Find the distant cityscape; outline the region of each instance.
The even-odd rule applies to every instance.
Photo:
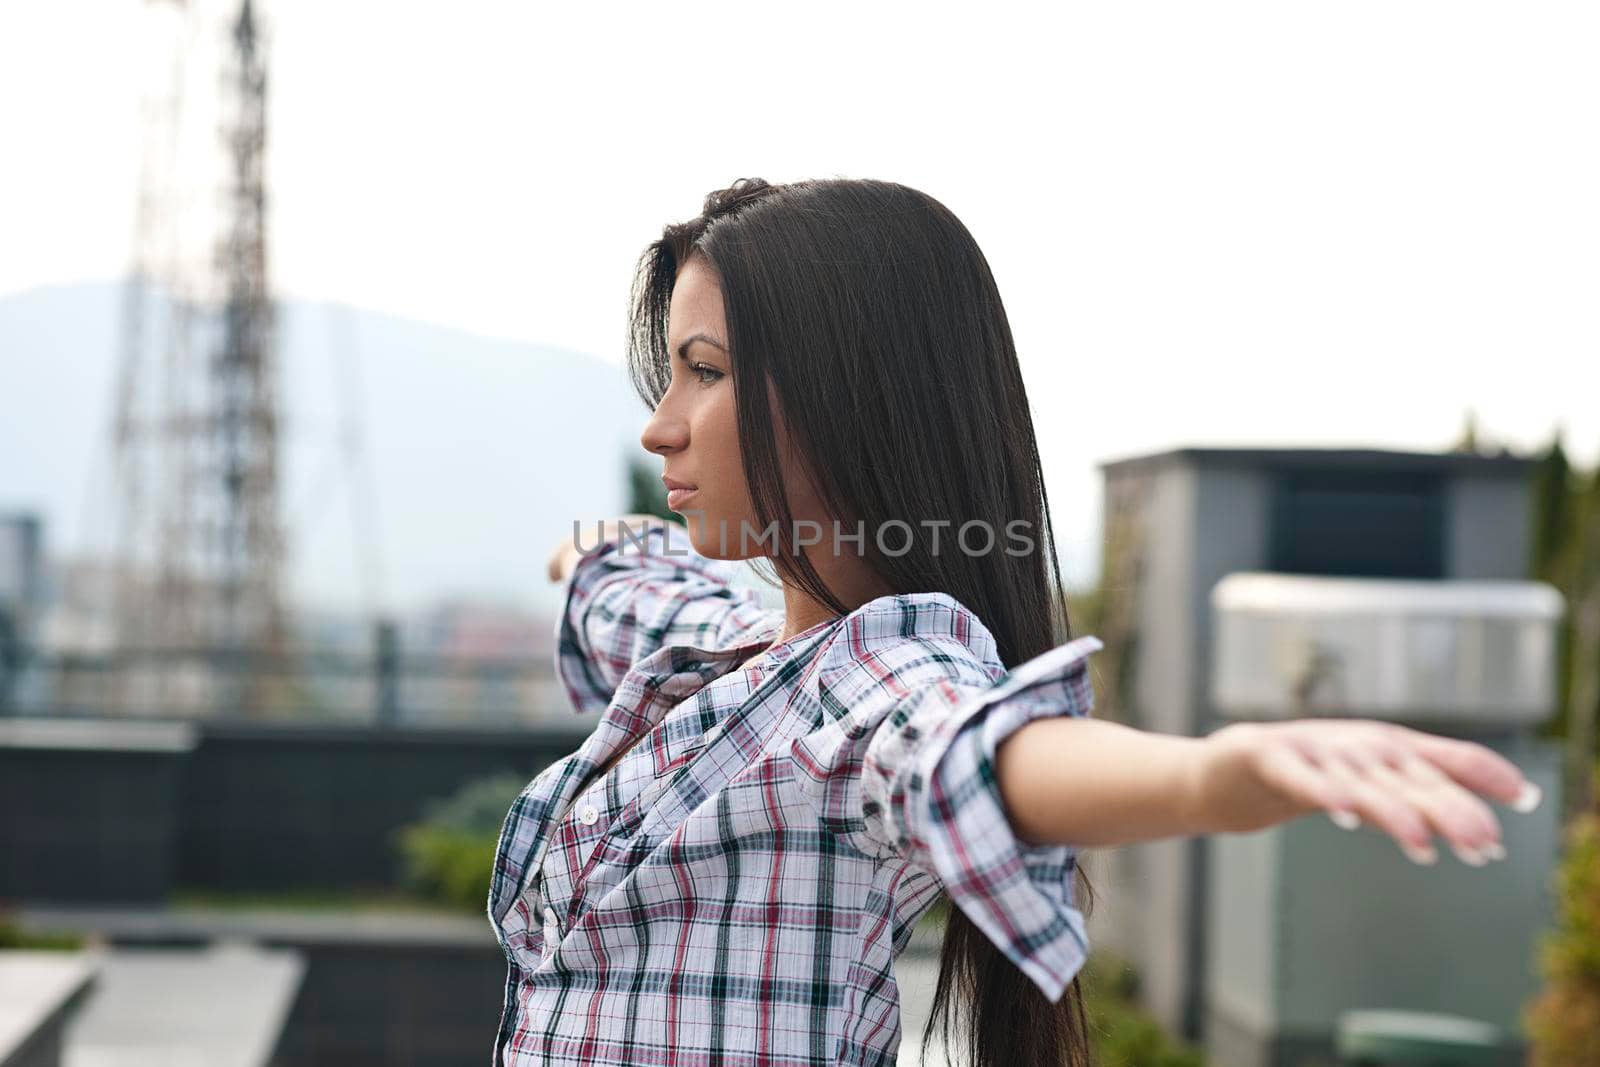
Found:
[[[295,604],[289,612],[292,658],[282,667],[294,684],[281,688],[265,718],[365,723],[388,715],[395,724],[489,726],[572,721],[566,695],[554,672],[557,610],[507,596],[499,598],[460,594],[442,597],[391,619],[376,619],[364,611]],[[187,650],[187,682],[161,684],[153,652],[142,671],[137,658],[118,650],[106,605],[118,585],[141,588],[140,576],[104,559],[54,555],[48,548],[48,528],[37,514],[0,512],[0,715],[59,714],[201,717],[229,714],[218,697],[216,650]],[[754,590],[769,609],[781,610],[781,593],[749,573],[736,575],[733,584]],[[384,711],[382,694],[386,670],[394,680],[393,706]]]
[[[0,713],[71,711],[149,715],[215,715],[214,689],[202,683],[172,689],[163,700],[149,677],[141,690],[139,667],[118,652],[105,604],[117,584],[140,586],[139,576],[103,559],[57,558],[48,552],[45,526],[36,514],[0,514]],[[558,719],[567,715],[566,698],[553,672],[556,615],[548,609],[459,595],[391,620],[400,693],[398,721],[497,725]],[[291,649],[299,654],[295,703],[278,708],[274,716],[363,721],[373,715],[379,677],[379,622],[361,612],[297,607],[291,611]]]

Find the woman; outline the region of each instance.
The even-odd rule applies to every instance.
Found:
[[[1497,817],[1477,793],[1508,804],[1538,797],[1515,766],[1485,747],[1372,721],[1326,719],[1230,726],[1201,739],[1154,734],[1094,719],[1087,662],[1099,639],[1071,639],[1030,411],[1003,306],[984,257],[963,225],[935,199],[895,183],[827,179],[778,186],[748,179],[708,195],[700,217],[668,227],[641,259],[632,297],[630,373],[652,412],[640,440],[662,459],[669,507],[686,521],[604,524],[597,544],[564,543],[550,560],[551,578],[570,583],[559,628],[558,669],[576,709],[602,715],[583,747],[535,777],[511,809],[501,835],[488,913],[510,961],[496,1064],[893,1064],[901,1033],[892,964],[918,918],[940,897],[951,901],[932,1019],[963,1020],[969,1063],[1023,1067],[1089,1062],[1077,973],[1088,952],[1074,849],[1175,835],[1254,830],[1320,810],[1348,827],[1365,818],[1423,861],[1433,832],[1473,859],[1501,856]],[[782,584],[783,612],[765,612],[753,592],[729,584],[739,559],[770,559]]]

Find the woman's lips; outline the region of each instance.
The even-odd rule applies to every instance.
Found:
[[[673,510],[679,510],[681,503],[695,493],[697,489],[691,488],[681,489],[669,489],[666,499],[668,507]]]

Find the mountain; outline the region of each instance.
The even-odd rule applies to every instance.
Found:
[[[383,608],[410,611],[439,598],[472,596],[549,609],[556,597],[542,570],[549,550],[576,518],[586,525],[624,510],[627,457],[651,459],[637,441],[648,413],[619,364],[571,350],[501,340],[340,305],[291,300],[279,304],[277,330],[282,420],[281,507],[289,537],[289,592],[298,602],[355,609],[365,608],[362,573],[376,561]],[[119,353],[121,285],[105,282],[41,287],[0,298],[0,511],[34,511],[44,515],[46,556],[79,555],[111,541],[109,427]],[[353,406],[371,476],[351,472],[341,437]],[[353,507],[371,487],[377,536],[363,535]]]

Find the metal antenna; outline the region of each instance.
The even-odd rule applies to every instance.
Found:
[[[117,475],[119,575],[114,641],[126,667],[108,694],[124,707],[153,703],[161,710],[258,714],[268,706],[273,683],[246,665],[285,662],[287,631],[280,586],[285,546],[279,515],[279,425],[272,307],[267,280],[265,165],[267,80],[265,45],[251,0],[244,0],[230,26],[219,121],[225,155],[220,204],[210,260],[184,256],[186,207],[177,185],[186,163],[180,149],[187,41],[175,47],[172,89],[163,105],[145,116],[146,137],[131,276],[124,306],[122,358],[113,428]],[[148,365],[149,302],[157,293],[165,298],[159,370]],[[130,666],[142,653],[160,657],[156,669],[135,675]],[[196,343],[196,327],[215,325],[211,343]],[[179,4],[185,24],[192,23],[192,9]]]

